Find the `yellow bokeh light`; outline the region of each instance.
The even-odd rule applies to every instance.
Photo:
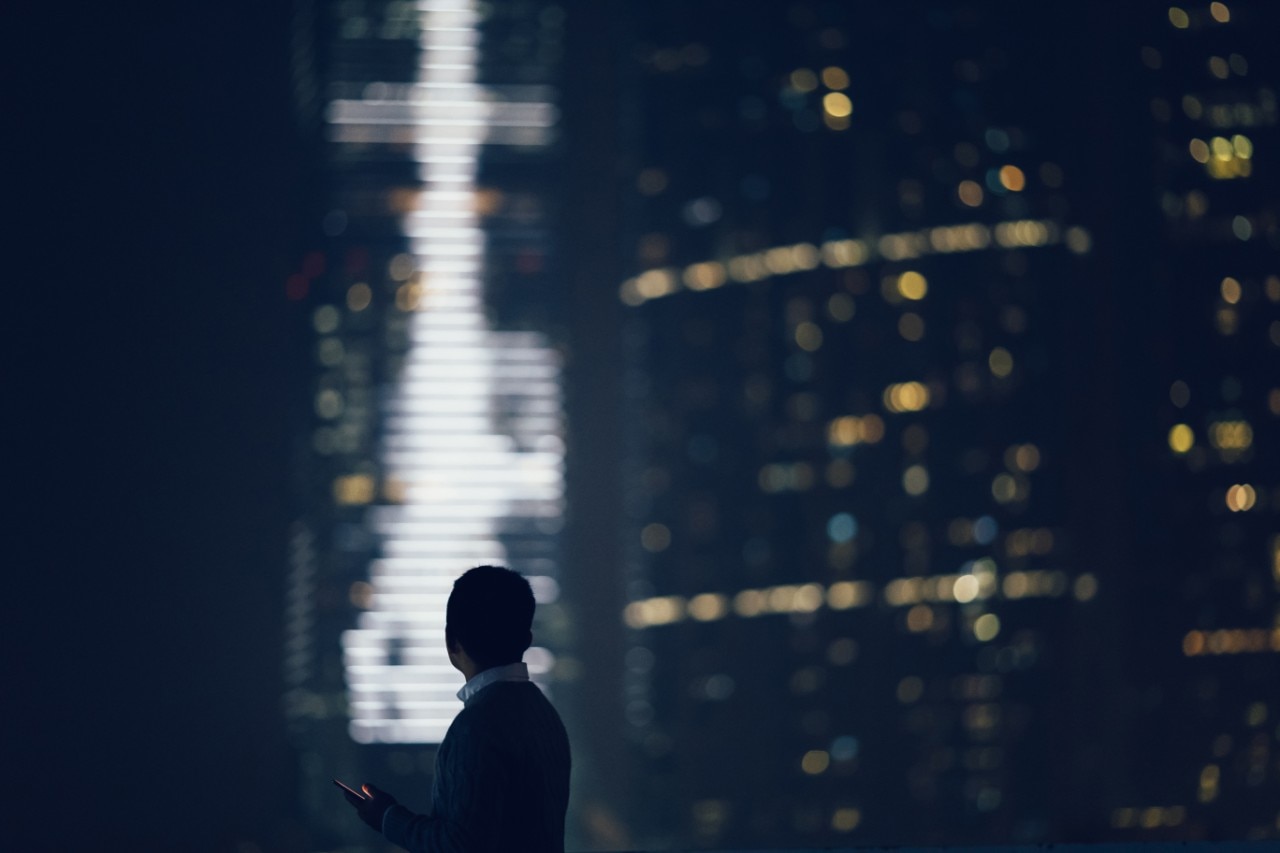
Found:
[[[374,499],[376,491],[376,485],[373,477],[365,474],[358,474],[338,477],[333,481],[333,494],[336,503],[340,505],[361,505],[371,503]]]
[[[838,832],[850,832],[858,826],[861,820],[861,813],[859,809],[855,808],[839,808],[833,812],[831,823],[832,829]]]
[[[991,351],[988,360],[989,369],[993,375],[1003,378],[1009,376],[1013,370],[1014,362],[1012,355],[1004,347],[997,347]]]
[[[911,496],[919,496],[925,493],[929,487],[929,475],[927,469],[922,465],[912,465],[905,470],[902,477],[902,483],[904,491]]]
[[[968,603],[973,601],[977,598],[980,591],[980,584],[978,579],[973,575],[966,574],[961,576],[955,580],[952,590],[953,596],[958,603]]]
[[[811,322],[802,322],[795,328],[794,338],[797,345],[802,349],[808,352],[813,352],[820,348],[823,342],[823,334],[819,326]]]
[[[1179,423],[1171,428],[1168,435],[1168,443],[1171,450],[1179,455],[1188,453],[1194,445],[1194,432],[1188,424]]]
[[[1256,491],[1252,485],[1246,484],[1238,484],[1230,487],[1226,494],[1226,505],[1231,512],[1244,512],[1253,508],[1256,503]]]
[[[1230,141],[1222,137],[1213,137],[1209,144],[1214,158],[1220,161],[1226,162],[1234,159],[1234,150]]]
[[[1202,164],[1209,162],[1210,152],[1209,145],[1204,140],[1197,138],[1193,138],[1188,145],[1189,152],[1193,159]]]
[[[728,603],[725,596],[714,593],[704,593],[695,596],[688,602],[688,611],[691,617],[698,621],[711,621],[722,618],[728,612]]]
[[[685,269],[682,278],[686,286],[692,290],[704,290],[713,289],[724,284],[727,274],[723,264],[716,262],[704,262],[691,265]]]
[[[1018,494],[1018,488],[1017,481],[1011,474],[1003,473],[998,475],[993,479],[991,489],[993,497],[1000,503],[1008,503],[1016,499]]]
[[[830,756],[825,750],[811,750],[804,755],[801,761],[801,765],[803,772],[809,775],[818,775],[824,772],[828,767],[830,763]]]
[[[359,312],[370,306],[372,299],[372,291],[368,284],[364,283],[356,283],[349,288],[347,293],[346,300],[349,310],[355,312]]]
[[[899,276],[897,282],[897,291],[904,298],[915,301],[922,300],[928,292],[928,286],[926,278],[917,271],[906,271]]]
[[[804,93],[809,92],[817,88],[818,84],[818,79],[816,74],[811,70],[807,68],[794,69],[789,78],[791,87],[797,91]]]
[[[824,112],[823,117],[824,124],[831,130],[840,131],[848,129],[851,124],[849,117],[845,116],[837,116]]]
[[[928,389],[921,383],[913,381],[891,385],[884,390],[883,397],[884,404],[889,411],[896,413],[920,411],[929,404],[930,396]]]
[[[1251,158],[1253,154],[1253,146],[1251,140],[1243,135],[1237,134],[1233,136],[1231,141],[1235,157],[1246,160]]]
[[[388,271],[389,275],[393,280],[400,281],[406,281],[413,273],[415,264],[412,256],[406,253],[401,253],[392,257],[388,264]]]
[[[1016,192],[1023,190],[1025,187],[1025,175],[1021,169],[1012,165],[1005,165],[999,171],[999,179],[1001,183],[1006,189]]]
[[[1230,304],[1234,304],[1238,303],[1242,295],[1242,289],[1240,283],[1235,279],[1231,277],[1223,278],[1220,288],[1221,296],[1224,301]]]
[[[1189,16],[1186,11],[1179,7],[1174,6],[1169,8],[1168,13],[1169,22],[1176,28],[1185,29],[1189,26],[1190,21]]]
[[[835,90],[841,90],[847,88],[850,82],[848,74],[842,69],[838,67],[832,66],[823,69],[821,76],[823,84],[829,88]]]
[[[1210,5],[1210,13],[1214,20],[1220,23],[1226,23],[1230,21],[1230,11],[1226,4],[1221,2],[1212,2]]]
[[[1098,591],[1098,582],[1094,575],[1086,573],[1078,577],[1073,584],[1073,594],[1077,601],[1083,602],[1092,600],[1096,595]]]
[[[733,605],[736,613],[744,617],[754,617],[764,612],[767,606],[767,596],[759,590],[744,590],[735,596]]]
[[[853,110],[852,103],[848,96],[840,92],[830,92],[823,97],[823,106],[826,113],[834,117],[841,118],[850,116]]]
[[[975,621],[973,627],[974,634],[977,639],[982,642],[987,642],[993,639],[999,634],[1001,626],[999,618],[994,614],[989,613],[979,616]]]
[[[1210,425],[1210,442],[1217,450],[1234,451],[1245,450],[1253,445],[1253,431],[1251,425],[1246,421],[1219,421]]]

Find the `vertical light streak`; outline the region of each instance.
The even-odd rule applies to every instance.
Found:
[[[479,155],[485,143],[545,145],[555,110],[547,103],[500,104],[476,80],[480,34],[476,4],[467,0],[426,0],[417,4],[421,22],[419,75],[413,87],[373,84],[362,100],[333,101],[329,109],[331,137],[337,142],[392,142],[410,136],[422,183],[416,202],[401,222],[423,292],[409,326],[410,349],[385,412],[381,453],[387,479],[403,485],[402,502],[370,508],[366,522],[382,542],[382,556],[370,565],[371,601],[355,627],[342,635],[353,739],[359,742],[438,743],[461,706],[455,695],[462,681],[450,665],[444,646],[445,605],[454,578],[467,568],[484,563],[507,564],[529,575],[540,602],[556,597],[554,539],[563,505],[563,458],[560,365],[542,334],[491,330],[485,315],[482,288],[486,238],[475,195]],[[535,679],[551,665],[551,655],[540,648],[528,656]]]

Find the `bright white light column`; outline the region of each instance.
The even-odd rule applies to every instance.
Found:
[[[450,665],[444,647],[445,604],[454,579],[472,565],[507,564],[529,575],[539,602],[556,597],[553,541],[563,507],[563,458],[560,368],[557,355],[538,333],[494,331],[486,321],[481,290],[486,238],[476,208],[477,161],[483,144],[545,145],[555,108],[546,102],[491,103],[492,95],[475,83],[478,39],[476,4],[465,0],[429,0],[418,3],[422,24],[420,74],[414,86],[372,84],[363,99],[333,101],[328,112],[332,138],[340,142],[388,142],[412,138],[423,187],[417,203],[403,223],[424,295],[411,319],[409,355],[384,415],[382,457],[387,477],[405,485],[404,503],[370,508],[368,523],[382,542],[382,556],[371,565],[372,605],[342,637],[351,715],[350,734],[357,742],[438,743],[461,706],[455,695],[462,678]],[[536,678],[552,664],[549,652],[534,648],[526,657]]]

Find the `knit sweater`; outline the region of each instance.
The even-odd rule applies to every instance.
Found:
[[[414,853],[563,853],[570,770],[570,753],[567,735],[558,714],[537,686],[529,682],[501,682],[489,685],[473,696],[451,724],[436,756],[431,815],[417,815],[401,805],[393,806],[382,820],[386,839]]]

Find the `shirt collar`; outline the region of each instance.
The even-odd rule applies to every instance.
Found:
[[[457,693],[458,698],[465,704],[469,703],[474,696],[486,687],[499,682],[512,682],[529,681],[528,666],[522,662],[516,662],[510,664],[489,668],[477,674],[467,681]]]

